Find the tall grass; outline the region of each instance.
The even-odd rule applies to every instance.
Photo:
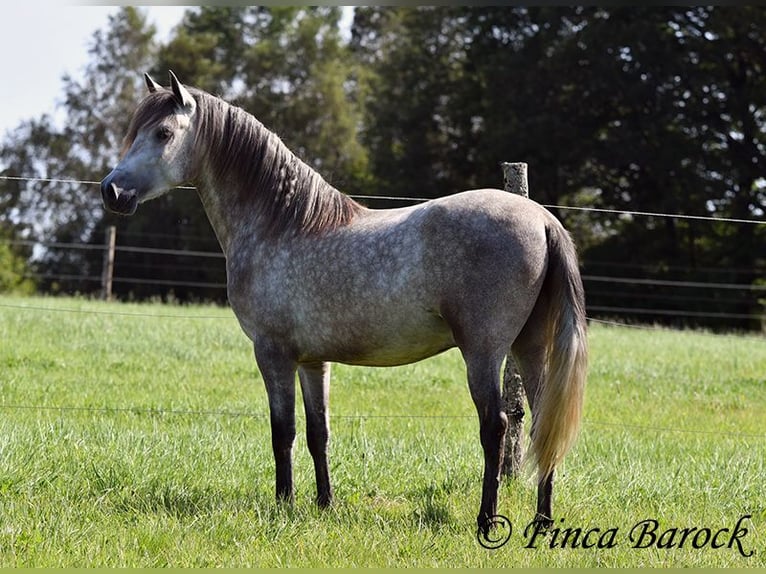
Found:
[[[553,505],[560,537],[530,540],[522,534],[534,511],[536,493],[531,479],[506,482],[501,489],[499,511],[514,524],[508,543],[492,551],[477,543],[474,528],[481,487],[482,460],[476,413],[471,403],[459,354],[453,351],[414,365],[389,369],[334,366],[331,399],[332,431],[331,468],[337,500],[328,512],[315,509],[313,469],[304,438],[302,410],[298,404],[299,436],[295,444],[296,500],[292,508],[273,501],[273,469],[265,392],[248,343],[229,310],[216,307],[108,304],[78,299],[0,298],[0,566],[766,566],[766,429],[766,346],[763,339],[666,330],[647,331],[592,325],[589,332],[591,357],[582,436],[559,471]],[[635,548],[629,537],[632,526],[649,518],[658,521],[657,535],[672,528],[731,529],[746,514],[741,544],[722,548],[693,548],[691,534],[681,549],[670,533],[650,548]],[[581,548],[586,531],[600,535],[614,529],[614,548]]]

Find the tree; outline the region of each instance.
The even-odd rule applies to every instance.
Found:
[[[165,73],[164,68],[173,69],[184,82],[222,96],[252,113],[267,127],[280,135],[294,152],[332,181],[358,192],[364,187],[367,156],[356,137],[361,121],[355,103],[358,70],[339,36],[339,7],[201,7],[187,13],[176,35],[161,52],[157,67]]]
[[[455,108],[455,98],[460,98],[462,77],[460,67],[463,57],[462,45],[464,34],[459,30],[454,15],[457,9],[444,9],[432,7],[404,8],[358,7],[355,12],[352,34],[352,48],[359,59],[367,68],[364,108],[365,114],[362,140],[369,150],[371,174],[377,194],[399,196],[436,197],[459,191],[464,183],[455,176],[456,165],[450,162],[452,141],[452,113]],[[465,163],[471,163],[471,158],[464,158]]]
[[[526,160],[530,165],[530,183],[535,200],[545,203],[703,215],[713,212],[744,218],[762,218],[765,182],[758,169],[763,161],[764,105],[762,9],[686,8],[435,7],[399,8],[357,8],[352,46],[372,71],[364,132],[378,193],[438,196],[470,187],[499,185],[499,161]],[[763,227],[714,226],[669,218],[607,217],[561,211],[558,215],[576,235],[587,271],[598,269],[600,274],[633,276],[637,273],[663,279],[711,281],[700,268],[729,263],[732,267],[731,282],[749,283],[764,263],[758,247]],[[596,286],[588,291],[591,302],[626,307],[626,298],[656,296],[656,307],[742,313],[754,310],[753,296],[742,298],[739,307],[707,294],[673,295],[614,289],[600,293]]]
[[[0,161],[7,174],[98,181],[113,167],[133,110],[145,92],[140,72],[152,70],[161,81],[171,68],[187,83],[224,96],[254,113],[270,128],[278,132],[300,156],[333,182],[351,192],[365,192],[367,155],[356,135],[362,122],[355,106],[357,70],[338,33],[339,9],[330,7],[296,8],[274,7],[202,7],[189,9],[167,45],[156,46],[153,29],[139,9],[127,7],[114,14],[105,30],[95,33],[83,81],[64,78],[65,128],[57,128],[48,117],[21,126],[0,150]],[[103,213],[95,186],[45,182],[9,182],[0,191],[0,199],[7,207],[19,234],[44,240],[101,242],[106,225],[117,225],[119,240],[148,247],[203,250],[218,250],[202,206],[193,192],[178,192],[164,196],[129,220]],[[132,280],[115,284],[115,293],[143,297],[169,291],[157,285],[173,281],[224,284],[222,264],[199,265],[200,260],[183,262],[118,251],[115,275]],[[101,263],[98,253],[50,250],[39,264],[42,272],[55,268],[55,274],[98,276]],[[212,288],[193,295],[221,299],[223,290]],[[64,289],[86,290],[87,285],[70,280],[61,284]],[[176,287],[175,296],[184,300],[195,291]]]
[[[152,57],[154,28],[148,25],[144,15],[135,8],[125,7],[109,18],[108,30],[96,31],[90,50],[92,61],[86,68],[84,81],[78,82],[68,76],[64,77],[63,127],[58,127],[49,116],[22,123],[0,147],[0,163],[3,174],[47,179],[52,181],[0,182],[0,197],[8,210],[5,224],[13,226],[16,236],[39,241],[86,242],[97,236],[104,217],[97,188],[90,184],[66,183],[58,180],[99,181],[118,157],[121,136],[126,130],[130,110],[135,103],[141,79],[136,73]],[[91,275],[95,266],[100,267],[100,258],[89,258],[88,253],[47,249],[36,266],[43,275]],[[66,290],[91,290],[94,286],[81,282],[62,281],[58,283]],[[53,282],[46,280],[40,282],[43,288],[50,288]]]
[[[627,88],[607,108],[611,117],[591,158],[608,174],[601,188],[601,201],[616,208],[702,215],[716,214],[745,219],[763,218],[763,195],[759,188],[759,166],[763,164],[763,103],[766,99],[766,82],[762,80],[763,28],[764,10],[744,11],[720,8],[647,9],[638,19],[635,10],[615,9],[609,13],[609,30],[591,27],[590,39],[599,46],[590,53],[614,55],[611,77]],[[758,246],[761,226],[701,223],[667,218],[657,220],[642,218],[624,222],[619,232],[589,252],[591,258],[618,262],[625,253],[634,253],[631,259],[662,279],[748,284],[763,273],[764,261]],[[744,314],[760,310],[752,292],[712,293],[708,290],[686,290],[673,301],[661,292],[647,293],[646,289],[633,293],[644,300],[654,295],[664,308]],[[625,266],[615,272],[636,274]]]
[[[247,13],[250,20],[250,48],[243,54],[242,85],[237,101],[271,129],[277,132],[291,149],[332,183],[351,193],[364,193],[367,182],[367,153],[357,137],[362,122],[358,104],[360,67],[355,64],[347,47],[342,43],[339,31],[340,7],[254,7]]]

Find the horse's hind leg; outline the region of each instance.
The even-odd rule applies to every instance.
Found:
[[[543,305],[537,305],[512,346],[512,352],[520,371],[532,415],[532,424],[534,425],[537,417],[536,404],[536,398],[541,385],[545,367],[546,351],[545,330]],[[547,475],[538,477],[538,483],[537,508],[535,520],[547,526],[552,525],[552,500],[554,471]]]
[[[491,518],[496,515],[498,492],[504,447],[505,434],[508,424],[507,416],[502,410],[500,388],[500,368],[503,357],[492,356],[488,353],[474,353],[462,351],[466,363],[469,388],[480,419],[480,436],[484,454],[484,470],[481,505],[477,519],[479,529],[486,535],[492,523]]]
[[[332,493],[327,456],[327,449],[329,441],[329,404],[330,363],[320,363],[313,365],[302,365],[298,369],[306,416],[307,431],[307,444],[314,462],[317,490],[317,502],[320,507],[328,507],[332,500]]]

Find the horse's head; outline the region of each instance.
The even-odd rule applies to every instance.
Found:
[[[119,163],[101,183],[101,191],[104,204],[108,211],[131,216],[136,210],[138,204],[159,196],[171,189],[190,180],[192,176],[192,159],[197,103],[191,94],[170,71],[171,89],[162,88],[146,73],[145,78],[149,93],[135,111],[125,142],[123,155]]]

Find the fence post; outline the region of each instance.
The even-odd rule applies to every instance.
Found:
[[[522,378],[510,352],[506,361],[503,379],[503,409],[508,418],[508,427],[506,437],[502,472],[504,476],[515,477],[520,474],[524,451],[524,439],[523,424],[525,395]],[[525,197],[529,196],[528,190],[527,163],[520,162],[516,163],[502,162],[502,166],[505,191],[519,194]]]
[[[116,241],[116,226],[110,226],[106,228],[105,247],[102,270],[102,287],[101,298],[106,301],[112,300],[112,281],[114,268],[114,264]]]

